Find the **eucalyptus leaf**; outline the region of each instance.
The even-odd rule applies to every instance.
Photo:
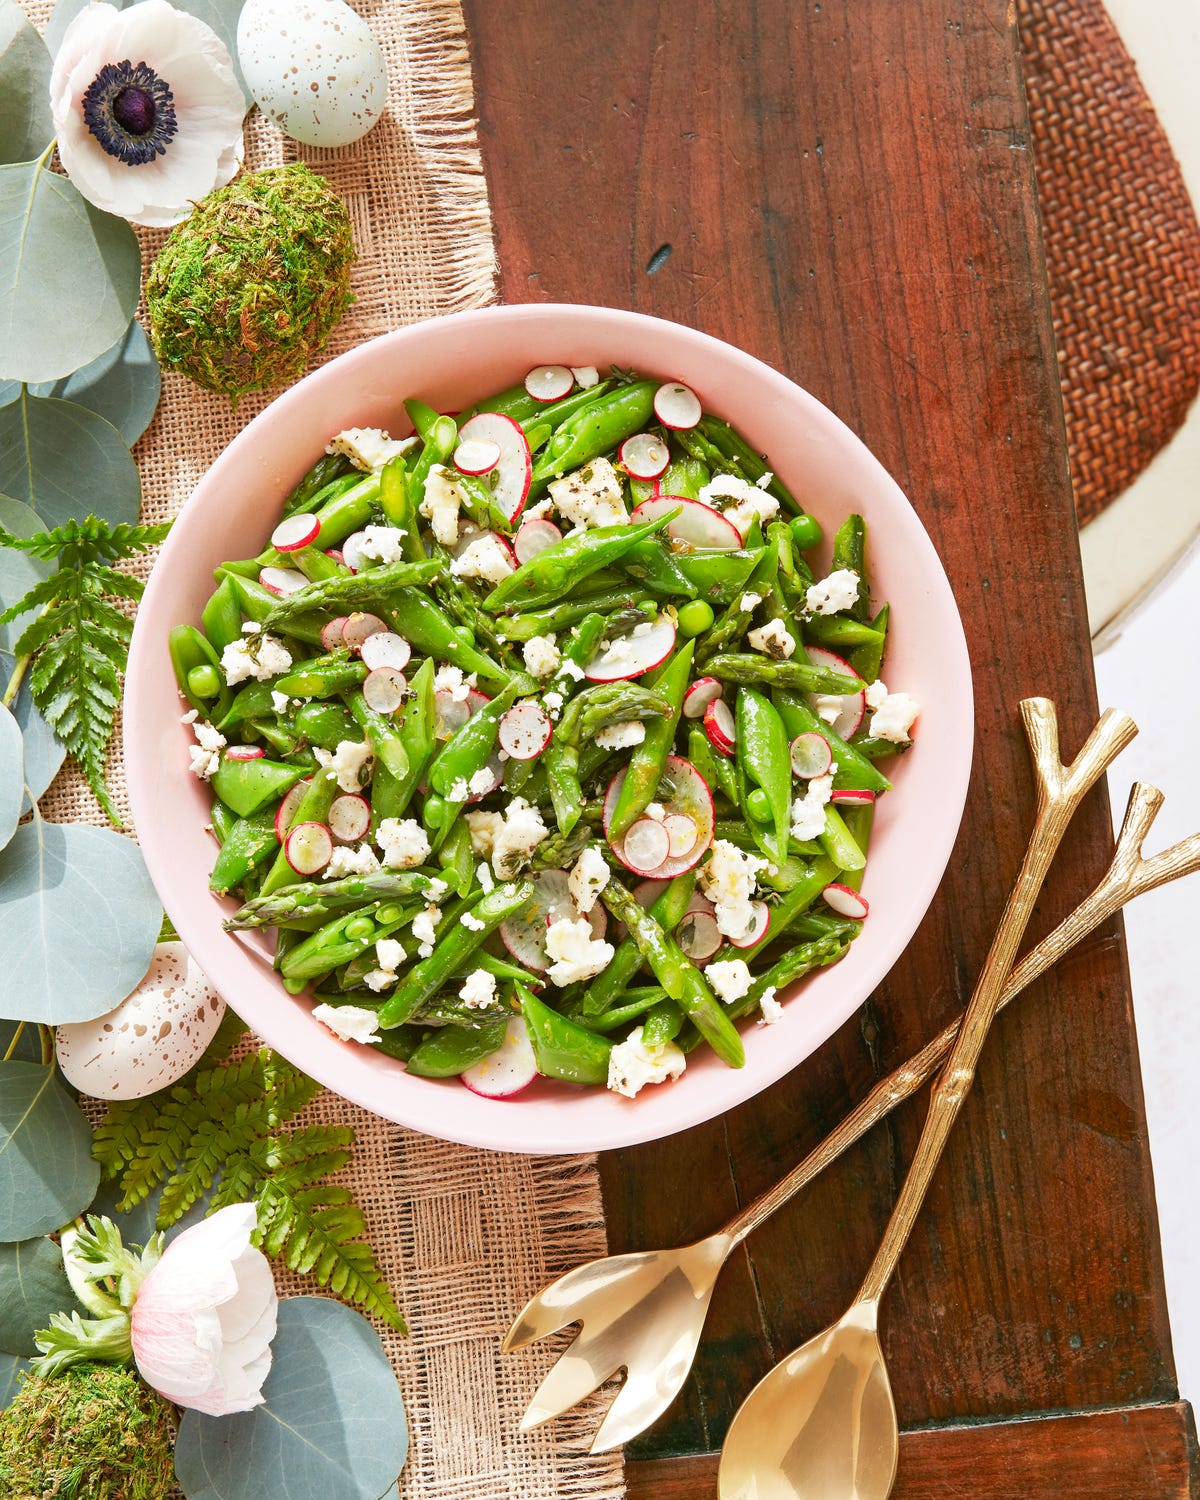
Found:
[[[50,55],[34,27],[28,22],[16,0],[0,0],[0,163],[26,162],[40,157],[55,137],[49,99]]]
[[[238,62],[236,40],[238,19],[245,0],[175,0],[175,7],[196,16],[214,30],[229,52],[236,76],[248,106],[254,101],[246,84]],[[56,53],[68,26],[87,5],[90,0],[58,0],[46,29],[46,44],[52,53]],[[119,11],[136,0],[109,0]]]
[[[0,850],[7,844],[16,830],[24,802],[23,743],[22,731],[11,711],[0,703]]]
[[[0,613],[16,603],[33,587],[53,571],[53,565],[15,548],[0,546]],[[0,528],[24,540],[46,530],[44,524],[29,506],[0,493]],[[8,624],[0,624],[0,649],[11,649],[32,616],[25,614]]]
[[[48,1326],[51,1315],[57,1312],[68,1312],[75,1307],[75,1298],[65,1272],[60,1247],[45,1236],[0,1246],[0,1352],[33,1357],[36,1353],[34,1333]]]
[[[61,1084],[55,1066],[15,1060],[0,1063],[0,1232],[6,1241],[26,1240],[56,1230],[89,1207],[99,1182],[99,1166],[91,1156],[91,1130],[87,1120]]]
[[[148,426],[157,406],[161,391],[161,372],[151,344],[140,323],[135,320],[117,343],[89,365],[58,381],[37,383],[29,387],[30,395],[56,397],[74,402],[95,412],[118,429],[127,445],[132,447]],[[21,390],[20,382],[0,381],[0,407],[17,398]]]
[[[33,703],[27,680],[22,683],[12,709],[23,734],[24,776],[27,795],[25,810],[29,810],[29,795],[35,801],[41,797],[61,768],[66,752]],[[0,679],[7,684],[15,667],[15,659],[11,651],[0,647]]]
[[[20,1376],[30,1370],[30,1361],[16,1356],[0,1354],[0,1411],[8,1406],[20,1391]]]
[[[282,1301],[263,1403],[249,1412],[214,1419],[190,1409],[184,1412],[175,1451],[176,1476],[189,1500],[260,1500],[263,1495],[287,1495],[289,1500],[377,1500],[389,1494],[407,1455],[408,1435],[403,1405],[395,1378],[377,1334],[363,1316],[330,1299],[299,1297]]]
[[[29,382],[57,380],[98,358],[122,336],[135,313],[140,289],[141,258],[137,240],[129,224],[90,205],[67,178],[47,170],[39,161],[0,166],[0,378]]]
[[[105,1014],[133,991],[150,966],[163,911],[136,843],[110,830],[77,824],[56,824],[37,819],[19,828],[0,856],[0,1016],[58,1024],[83,1021]]]
[[[73,518],[83,519],[90,513],[115,523],[137,521],[141,490],[137,468],[120,432],[95,412],[76,403],[55,398],[32,396],[26,392],[0,411],[0,491],[30,506],[48,528],[58,526]]]

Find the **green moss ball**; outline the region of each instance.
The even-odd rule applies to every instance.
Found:
[[[160,361],[208,389],[235,397],[247,391],[286,384],[298,378],[326,342],[352,298],[348,281],[355,254],[348,211],[326,181],[301,163],[248,173],[204,199],[170,235],[156,259],[146,285],[146,299],[153,341]]]
[[[102,1364],[80,1364],[53,1378],[26,1377],[16,1398],[0,1415],[0,1495],[19,1497],[70,1496],[74,1500],[165,1500],[173,1483],[173,1410],[127,1369]]]

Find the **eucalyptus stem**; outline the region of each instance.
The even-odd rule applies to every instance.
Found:
[[[17,659],[0,703],[6,708],[12,708],[32,659],[32,655],[28,654]]]
[[[5,1062],[11,1060],[27,1023],[23,1020],[19,1022],[13,1037],[6,1051],[2,1060]]]

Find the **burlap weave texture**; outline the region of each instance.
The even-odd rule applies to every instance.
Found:
[[[412,1328],[408,1339],[381,1331],[408,1409],[413,1444],[399,1490],[405,1500],[571,1500],[624,1494],[620,1456],[588,1457],[585,1451],[594,1417],[567,1418],[555,1429],[518,1437],[517,1422],[550,1355],[538,1349],[501,1358],[499,1338],[529,1295],[569,1266],[605,1252],[605,1234],[594,1157],[523,1158],[447,1144],[389,1124],[326,1092],[306,1112],[303,1120],[353,1124],[357,1137],[356,1161],[343,1176],[365,1208],[374,1247]],[[489,210],[476,141],[469,62],[458,0],[355,0],[385,49],[391,82],[387,115],[362,142],[333,152],[294,147],[255,112],[247,122],[247,167],[270,165],[300,157],[328,178],[350,208],[359,258],[353,281],[356,300],[321,359],[327,359],[373,336],[415,320],[484,305],[493,298],[494,254]],[[237,408],[175,376],[167,376],[157,416],[135,451],[143,484],[143,520],[173,517],[219,452],[270,399],[270,393],[243,398]],[[51,820],[106,822],[79,775],[67,767],[41,802]],[[118,742],[110,771],[117,807],[127,813]],[[52,0],[21,0],[32,21],[44,29]],[[281,1292],[313,1292],[312,1283],[278,1272]],[[163,241],[162,232],[140,233],[147,264]]]

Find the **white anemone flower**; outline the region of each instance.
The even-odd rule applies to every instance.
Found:
[[[270,1266],[263,1253],[249,1244],[257,1213],[253,1204],[234,1204],[201,1221],[171,1242],[139,1288],[132,1308],[130,1337],[137,1369],[146,1383],[176,1405],[216,1416],[249,1410],[263,1402],[262,1387],[271,1366],[270,1343],[276,1333],[277,1295]]]
[[[98,207],[142,226],[167,227],[188,216],[194,203],[233,178],[242,162],[244,102],[228,51],[211,27],[161,0],[143,0],[123,10],[94,0],[69,24],[54,62],[50,84],[51,105],[62,165],[81,194]]]

